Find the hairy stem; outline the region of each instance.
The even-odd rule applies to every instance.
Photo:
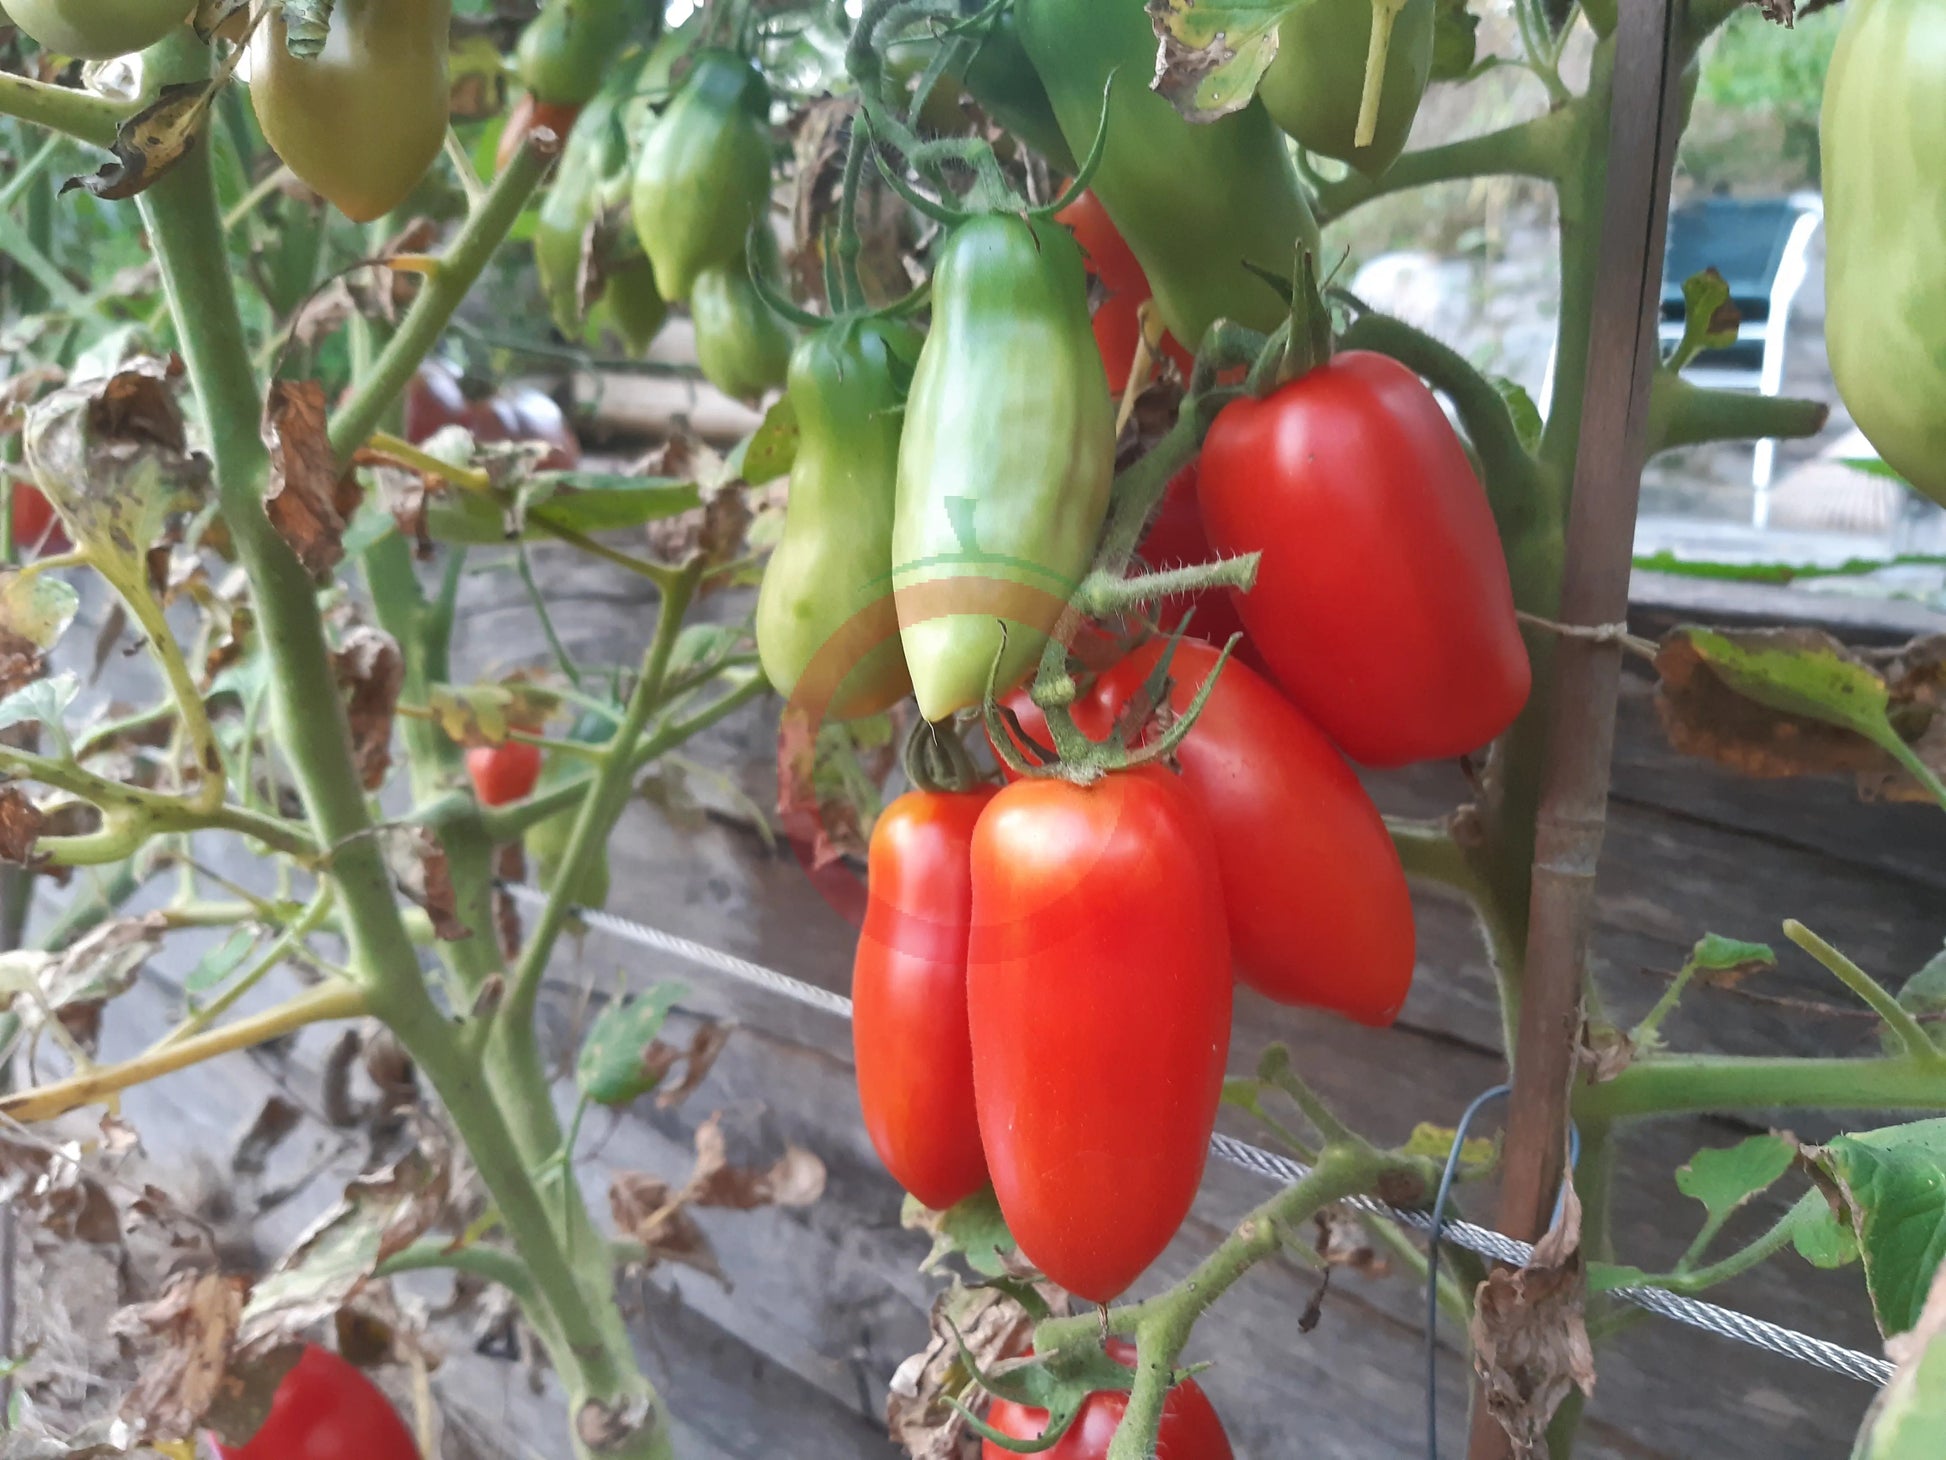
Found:
[[[42,82],[7,72],[0,72],[0,114],[16,117],[104,149],[113,145],[120,125],[137,111],[135,106],[74,88]]]

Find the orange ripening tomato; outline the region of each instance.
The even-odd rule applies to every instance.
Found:
[[[1494,516],[1460,440],[1430,389],[1408,367],[1382,354],[1345,351],[1261,399],[1236,399],[1221,411],[1206,438],[1199,470],[1202,519],[1212,545],[1223,554],[1263,553],[1256,585],[1234,596],[1250,637],[1286,695],[1358,763],[1385,768],[1475,752],[1507,729],[1527,701],[1532,676]]]
[[[1233,1450],[1212,1404],[1192,1377],[1174,1386],[1165,1401],[1156,1439],[1156,1454],[1160,1460],[1233,1460]],[[1087,1397],[1067,1430],[1052,1447],[1035,1452],[1045,1460],[1104,1460],[1129,1403],[1126,1392],[1101,1390]],[[1048,1417],[1047,1411],[995,1398],[986,1417],[989,1426],[1012,1439],[1033,1441],[1042,1437]],[[1105,1348],[1110,1357],[1132,1369],[1138,1356],[1134,1344],[1113,1338]],[[983,1439],[981,1460],[1008,1460],[1017,1453]]]
[[[1382,818],[1354,772],[1330,740],[1252,669],[1233,660],[1224,666],[1203,709],[1176,751],[1183,783],[1200,801],[1215,835],[1233,957],[1238,975],[1254,989],[1277,1002],[1328,1008],[1369,1026],[1387,1026],[1395,1020],[1410,989],[1416,959],[1413,908],[1399,856]],[[1137,696],[1168,645],[1155,639],[1099,678],[1090,697],[1096,723],[1106,729]],[[1169,705],[1178,715],[1187,709],[1217,663],[1219,650],[1183,639],[1171,657]]]
[[[879,1157],[905,1190],[935,1211],[948,1207],[986,1186],[987,1174],[975,1109],[966,991],[971,894],[971,845],[977,820],[996,792],[983,786],[971,792],[910,792],[889,805],[873,827],[868,856],[869,899],[853,972],[855,1064],[864,1123]]]
[[[968,1012],[980,1133],[999,1206],[1024,1255],[1059,1285],[1091,1302],[1106,1302],[1125,1290],[1168,1245],[1196,1195],[1218,1106],[1229,1042],[1232,978],[1216,847],[1205,816],[1184,784],[1157,766],[1111,773],[1085,787],[1059,778],[1016,782],[993,797],[973,833]]]

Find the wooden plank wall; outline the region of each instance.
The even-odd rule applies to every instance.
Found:
[[[669,1394],[690,1460],[895,1460],[879,1419],[889,1374],[923,1340],[930,1285],[913,1270],[927,1244],[898,1226],[900,1193],[878,1168],[856,1118],[847,1029],[837,1020],[594,934],[558,957],[544,1014],[564,1069],[592,1000],[674,976],[691,988],[685,1008],[740,1024],[706,1085],[681,1109],[588,1120],[581,1169],[597,1200],[613,1170],[685,1172],[695,1124],[721,1110],[740,1154],[760,1161],[793,1140],[818,1152],[831,1170],[828,1196],[808,1211],[701,1214],[731,1286],[688,1271],[658,1272],[635,1293],[644,1361]],[[1654,723],[1648,678],[1631,666],[1624,692],[1597,947],[1602,994],[1619,1020],[1640,1014],[1702,931],[1773,940],[1782,917],[1799,916],[1893,983],[1935,951],[1946,934],[1946,819],[1921,807],[1861,806],[1842,783],[1747,783],[1672,755]],[[1295,1327],[1316,1278],[1282,1261],[1258,1270],[1203,1321],[1191,1350],[1244,1460],[1400,1460],[1425,1454],[1421,1291],[1398,1279],[1339,1279],[1313,1334]],[[1652,1319],[1605,1347],[1582,1455],[1620,1460],[1805,1460],[1842,1455],[1870,1394],[1864,1386]],[[1288,1041],[1303,1071],[1365,1131],[1396,1139],[1423,1120],[1450,1124],[1471,1097],[1503,1076],[1493,990],[1465,907],[1427,890],[1417,897],[1421,967],[1401,1025],[1381,1033],[1242,997],[1231,1068],[1245,1070],[1269,1041]],[[613,909],[838,990],[846,987],[853,932],[782,854],[729,814],[680,832],[640,803],[627,810],[615,846]],[[223,1160],[228,1140],[274,1090],[316,1111],[318,1070],[331,1038],[317,1030],[287,1046],[188,1072],[131,1094],[127,1110],[165,1165]],[[558,1394],[522,1383],[505,1363],[471,1354],[462,1334],[440,1376],[450,1460],[560,1454]],[[1631,1131],[1622,1162],[1616,1239],[1623,1259],[1654,1268],[1682,1251],[1697,1221],[1670,1174],[1697,1147],[1733,1143],[1751,1125],[1687,1118]],[[1651,634],[1681,616],[1731,621],[1807,614],[1862,642],[1946,627],[1923,611],[1746,590],[1704,592],[1642,581],[1635,627]],[[1874,1038],[1868,1021],[1798,1015],[1730,993],[1698,991],[1668,1027],[1679,1045],[1739,1051],[1858,1051]],[[539,557],[564,639],[590,661],[629,662],[643,644],[653,609],[631,579],[543,550]],[[1857,1273],[1818,1274],[1788,1255],[1722,1289],[1723,1302],[1875,1352],[1877,1346]],[[511,573],[470,583],[458,652],[469,673],[540,658],[540,636]],[[281,1150],[266,1182],[314,1171],[317,1184],[269,1214],[256,1239],[271,1254],[301,1229],[357,1155],[315,1119]],[[1266,1188],[1247,1173],[1213,1165],[1191,1221],[1155,1270],[1158,1282],[1183,1273]],[[758,805],[774,796],[774,707],[762,706],[723,726],[692,754],[732,775]],[[173,986],[200,951],[190,945],[111,1018],[105,1055],[131,1053],[171,1017]],[[1432,815],[1464,791],[1446,767],[1373,779],[1386,810]],[[1465,1395],[1457,1346],[1445,1334],[1440,1386],[1445,1454],[1463,1444]],[[1820,969],[1790,950],[1763,992],[1842,1003]],[[733,618],[749,603],[719,598],[710,612]],[[1744,1214],[1737,1231],[1770,1219],[1775,1205]],[[1795,1127],[1814,1137],[1835,1127],[1811,1118]]]

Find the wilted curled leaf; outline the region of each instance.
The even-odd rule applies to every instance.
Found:
[[[1595,1381],[1592,1350],[1584,1322],[1585,1273],[1579,1245],[1581,1207],[1571,1181],[1567,1179],[1557,1220],[1536,1246],[1527,1265],[1518,1270],[1495,1269],[1479,1287],[1471,1329],[1475,1369],[1487,1407],[1508,1436],[1517,1460],[1546,1456],[1545,1430],[1572,1385],[1591,1395]]]
[[[767,1205],[798,1206],[814,1204],[823,1193],[827,1174],[823,1162],[809,1151],[792,1144],[768,1170],[754,1171],[730,1165],[719,1115],[713,1115],[699,1126],[694,1138],[697,1157],[695,1168],[684,1191],[684,1199],[695,1205],[745,1210]]]
[[[338,1309],[369,1282],[381,1262],[418,1239],[443,1217],[451,1190],[451,1154],[428,1122],[419,1126],[420,1144],[389,1165],[351,1181],[338,1205],[318,1218],[255,1289],[240,1316],[237,1343],[244,1353],[262,1353],[291,1340]]]
[[[946,1401],[961,1397],[973,1378],[961,1355],[961,1342],[982,1372],[1027,1348],[1035,1319],[1019,1303],[995,1287],[967,1288],[957,1282],[936,1296],[931,1309],[930,1338],[925,1348],[902,1362],[891,1377],[885,1414],[891,1438],[914,1460],[960,1460],[962,1439],[968,1431],[963,1417]]]
[[[661,1261],[676,1262],[728,1283],[712,1247],[684,1206],[679,1193],[672,1192],[667,1182],[646,1173],[624,1172],[612,1179],[610,1190],[610,1212],[618,1228],[643,1245],[649,1266]]]
[[[394,712],[403,683],[404,661],[396,641],[386,632],[368,625],[360,625],[349,631],[333,655],[333,666],[340,690],[345,694],[355,760],[364,790],[379,789],[391,764],[391,735]]]
[[[327,436],[325,391],[316,381],[272,383],[261,434],[272,455],[271,475],[264,502],[267,517],[313,577],[322,578],[344,558],[343,533],[361,501],[355,475],[340,468]]]
[[[456,896],[446,852],[433,832],[422,826],[395,826],[381,831],[386,857],[399,891],[429,914],[436,938],[446,941],[457,941],[472,936],[472,930],[458,918]]]
[[[540,727],[561,703],[559,696],[542,686],[515,679],[502,683],[433,687],[428,696],[429,707],[447,736],[463,746],[496,745],[506,740],[512,727]]]
[[[1327,1266],[1348,1268],[1364,1277],[1383,1277],[1389,1270],[1389,1264],[1375,1245],[1364,1223],[1356,1214],[1339,1207],[1320,1209],[1314,1216],[1316,1229],[1315,1248],[1318,1256]]]
[[[208,479],[208,460],[189,451],[185,423],[175,394],[180,362],[138,356],[105,380],[96,378],[53,392],[30,408],[25,431],[26,459],[34,478],[59,515],[71,539],[87,551],[95,567],[127,596],[148,594],[148,551],[162,539],[169,516],[198,504]]]
[[[728,1041],[733,1025],[706,1021],[698,1024],[687,1047],[679,1052],[658,1040],[644,1058],[645,1063],[654,1062],[665,1072],[679,1061],[685,1066],[682,1077],[672,1084],[663,1085],[658,1089],[655,1102],[658,1108],[667,1109],[677,1106],[700,1086]]]
[[[125,199],[143,192],[187,154],[197,141],[212,83],[208,80],[164,85],[154,102],[120,126],[112,149],[114,157],[89,178],[71,177],[61,185],[62,194],[79,187],[103,199]]]
[[[144,1359],[139,1381],[125,1398],[121,1411],[138,1441],[182,1439],[192,1436],[225,1389],[227,1362],[249,1285],[245,1278],[207,1272],[179,1272],[155,1301],[124,1310],[116,1319],[116,1331],[136,1337]]]

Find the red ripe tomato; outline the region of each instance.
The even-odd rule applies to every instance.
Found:
[[[1196,465],[1192,462],[1173,477],[1137,551],[1150,568],[1172,568],[1215,562],[1219,555],[1212,548],[1202,522]],[[1228,590],[1215,589],[1165,600],[1157,607],[1157,620],[1164,629],[1174,631],[1194,609],[1187,631],[1190,636],[1221,646],[1245,629]],[[1247,637],[1235,653],[1257,668],[1263,667]]]
[[[1415,934],[1410,896],[1397,851],[1375,805],[1336,747],[1265,679],[1234,660],[1224,666],[1202,711],[1177,750],[1182,782],[1200,801],[1214,830],[1235,970],[1246,983],[1277,1002],[1329,1008],[1370,1026],[1390,1025],[1406,999],[1414,972]],[[1098,679],[1090,697],[1093,721],[1105,730],[1138,694],[1167,645],[1155,639]],[[1183,639],[1171,659],[1169,704],[1179,713],[1187,709],[1220,657],[1212,647]]]
[[[441,360],[430,359],[423,363],[406,393],[403,422],[406,439],[417,445],[448,425],[463,425],[478,442],[539,441],[551,448],[538,464],[539,471],[570,470],[580,462],[580,444],[555,400],[531,386],[512,386],[492,395],[470,398],[460,374]]]
[[[495,172],[502,172],[511,163],[531,131],[542,128],[552,131],[560,143],[564,145],[582,107],[578,104],[537,101],[532,92],[523,92],[511,108],[496,147]]]
[[[1531,669],[1515,615],[1506,562],[1485,494],[1434,395],[1411,369],[1375,352],[1346,352],[1258,400],[1239,400],[1224,408],[1207,436],[1200,467],[1201,513],[1213,547],[1225,554],[1263,553],[1256,587],[1236,600],[1252,640],[1286,694],[1356,762],[1391,767],[1474,751],[1505,731],[1527,700]]]
[[[966,994],[971,894],[971,845],[977,820],[995,793],[991,787],[964,793],[909,792],[887,807],[873,828],[868,857],[869,899],[853,973],[855,1065],[865,1125],[879,1157],[902,1187],[927,1206],[943,1210],[986,1186],[988,1176],[975,1109]]]
[[[1233,1451],[1217,1414],[1204,1392],[1192,1377],[1175,1386],[1166,1399],[1156,1441],[1157,1460],[1233,1460]],[[1046,1460],[1104,1460],[1128,1404],[1127,1393],[1101,1390],[1087,1398],[1069,1427],[1051,1448],[1035,1452]],[[995,1398],[986,1417],[989,1426],[1012,1439],[1029,1440],[1041,1437],[1048,1417],[1046,1411]],[[1110,1339],[1107,1354],[1129,1368],[1136,1366],[1136,1348],[1123,1340]],[[982,1441],[982,1460],[1012,1460],[1015,1453],[989,1441]]]
[[[1088,1301],[1106,1302],[1127,1288],[1166,1246],[1191,1206],[1204,1167],[1228,1053],[1232,984],[1215,839],[1193,796],[1174,776],[1154,766],[1109,775],[1085,787],[1058,778],[1022,781],[1002,789],[981,816],[973,838],[968,1010],[979,1126],[998,1203],[1023,1253],[1054,1281]]]
[[[283,1379],[274,1395],[268,1418],[248,1443],[238,1448],[215,1445],[220,1460],[419,1460],[415,1439],[386,1398],[366,1376],[342,1358],[316,1345],[308,1345],[297,1365]]]
[[[43,553],[58,554],[68,550],[70,543],[48,500],[33,482],[16,477],[12,485],[11,530],[16,556],[21,557]]]
[[[1113,293],[1135,294],[1146,300],[1151,291],[1146,275],[1132,250],[1120,234],[1097,196],[1088,190],[1056,215],[1057,220],[1068,228],[1084,252],[1086,267]]]
[[[522,799],[532,791],[542,768],[543,754],[540,747],[523,741],[507,740],[498,744],[470,747],[466,755],[466,766],[480,801],[487,806],[498,806]]]

